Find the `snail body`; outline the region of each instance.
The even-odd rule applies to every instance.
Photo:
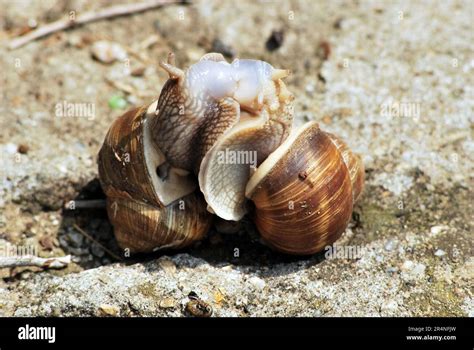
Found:
[[[265,243],[276,250],[292,254],[312,254],[336,240],[346,228],[355,202],[363,187],[363,167],[360,159],[350,151],[346,144],[335,136],[321,131],[316,123],[307,124],[297,131],[291,132],[294,96],[289,92],[282,79],[290,73],[286,70],[276,69],[266,62],[254,60],[239,60],[229,63],[219,54],[209,53],[185,71],[175,67],[173,55],[160,65],[170,74],[158,99],[149,105],[129,111],[115,121],[109,130],[99,154],[99,177],[107,197],[108,214],[119,244],[136,252],[167,248],[181,248],[203,238],[211,226],[213,214],[225,220],[239,221],[249,210]],[[234,162],[221,160],[223,154],[251,155],[252,160]],[[304,210],[295,210],[301,201],[307,204]]]
[[[266,62],[254,60],[236,60],[229,65],[221,54],[210,53],[204,56],[187,70],[183,71],[175,67],[173,56],[168,57],[168,62],[160,64],[169,73],[170,78],[163,88],[158,101],[156,118],[152,120],[152,139],[172,166],[198,175],[200,188],[205,197],[207,204],[213,213],[227,220],[239,220],[246,214],[244,190],[249,176],[249,164],[229,164],[217,161],[219,153],[230,150],[234,152],[256,152],[260,162],[279,146],[289,134],[293,118],[292,102],[294,98],[281,79],[289,74],[288,70],[275,69]],[[235,174],[223,177],[217,174]],[[222,191],[228,194],[222,197]]]

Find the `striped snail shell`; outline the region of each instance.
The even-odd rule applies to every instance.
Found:
[[[99,177],[103,189],[107,197],[107,212],[114,229],[115,235],[120,246],[133,252],[149,252],[157,249],[170,248],[181,248],[203,238],[211,226],[212,216],[206,209],[206,205],[202,196],[196,189],[196,184],[192,177],[187,173],[169,166],[160,150],[154,145],[150,134],[149,119],[155,117],[156,102],[147,108],[143,107],[131,110],[115,120],[107,134],[99,154]]]
[[[289,254],[304,255],[319,252],[339,238],[346,228],[351,217],[354,202],[359,196],[362,190],[364,179],[364,169],[360,158],[349,150],[343,141],[331,134],[321,131],[317,123],[309,122],[291,134],[283,144],[263,162],[250,179],[246,188],[246,196],[255,204],[254,221],[265,243],[276,250]]]

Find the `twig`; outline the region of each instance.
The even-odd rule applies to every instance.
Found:
[[[26,266],[35,266],[45,268],[52,268],[57,269],[62,268],[71,263],[71,255],[64,256],[60,257],[43,258],[32,255],[25,255],[21,256],[0,257],[0,268],[6,268]]]
[[[131,86],[125,83],[111,79],[106,77],[105,79],[107,83],[113,87],[126,93],[132,95],[136,93],[137,91]]]
[[[73,200],[69,201],[64,204],[64,209],[66,210],[87,209],[105,209],[106,207],[106,200],[104,199],[92,199],[90,200]]]
[[[98,241],[95,239],[80,227],[76,224],[74,222],[73,226],[76,230],[90,240],[96,243],[97,244],[106,252],[111,256],[117,260],[120,261],[124,260],[119,256],[114,253]]]
[[[11,40],[8,46],[10,50],[18,48],[29,42],[61,30],[67,29],[75,26],[108,18],[126,15],[141,12],[169,4],[178,3],[182,1],[170,0],[151,0],[142,3],[117,5],[98,10],[99,11],[90,11],[78,16],[74,19],[66,18],[45,25],[23,36]]]
[[[140,51],[145,50],[158,43],[159,41],[159,36],[155,34],[149,36],[141,42],[138,46],[138,48]]]
[[[441,143],[440,147],[442,148],[450,144],[454,144],[460,140],[461,140],[464,138],[468,138],[469,136],[469,132],[463,131],[462,131],[446,135],[444,142]]]

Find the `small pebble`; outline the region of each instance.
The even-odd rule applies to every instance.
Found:
[[[161,268],[169,275],[174,275],[177,269],[177,268],[174,262],[168,258],[161,258],[158,263]]]
[[[28,27],[32,29],[33,29],[37,28],[38,24],[36,20],[37,19],[31,18],[29,18],[28,21]]]
[[[252,276],[248,281],[253,287],[259,290],[261,290],[265,288],[266,284],[266,282],[260,278],[255,276]]]
[[[445,225],[440,225],[438,226],[432,226],[430,230],[431,234],[436,235],[442,232],[447,230],[449,227]]]
[[[452,250],[452,257],[451,257],[454,262],[455,262],[459,261],[461,254],[460,250],[455,246],[454,246]]]
[[[104,250],[103,249],[100,245],[96,243],[92,243],[91,247],[90,248],[91,254],[99,258],[102,258],[105,254]]]
[[[395,241],[393,240],[388,240],[384,247],[385,250],[387,251],[391,251],[395,249],[397,245]]]
[[[120,311],[119,307],[112,305],[104,304],[99,306],[99,313],[103,316],[116,316],[118,315]]]
[[[315,88],[314,84],[310,83],[305,86],[305,90],[308,94],[312,94],[315,90]]]
[[[67,41],[68,45],[78,48],[82,48],[83,47],[83,43],[82,39],[79,35],[75,35],[73,34],[69,36]]]
[[[221,270],[224,271],[232,271],[233,269],[233,265],[229,264],[231,265],[228,265],[221,267]]]
[[[242,295],[238,295],[235,301],[235,305],[239,307],[246,306],[248,303],[249,302],[247,296]]]
[[[223,293],[221,293],[218,289],[214,294],[214,299],[217,304],[219,304],[225,300],[225,297]]]
[[[323,122],[324,123],[328,125],[331,124],[332,120],[332,119],[329,115],[325,115],[322,120]]]
[[[324,84],[326,83],[326,79],[322,73],[320,71],[317,76],[318,76],[318,80],[322,82]]]
[[[443,250],[439,249],[433,254],[436,256],[440,257],[446,255],[446,252]]]
[[[160,300],[159,307],[162,308],[174,308],[176,305],[176,301],[174,298],[170,297],[165,297],[164,299]]]
[[[15,144],[9,143],[4,146],[4,151],[8,154],[13,154],[17,153],[18,148]]]
[[[132,95],[128,95],[126,99],[127,102],[132,105],[136,105],[139,103],[139,99],[136,96]]]
[[[46,250],[50,251],[53,250],[54,246],[54,238],[48,235],[43,235],[39,240],[40,245]]]
[[[389,274],[393,274],[397,272],[399,270],[395,267],[391,266],[387,268],[386,271]]]
[[[191,300],[186,304],[185,309],[185,311],[188,315],[196,317],[201,317],[206,318],[211,316],[213,312],[212,307],[208,304],[200,300]]]
[[[60,317],[62,313],[62,312],[61,308],[57,307],[54,307],[51,312],[51,316],[56,317]]]
[[[133,69],[132,68],[131,74],[132,76],[139,77],[143,76],[146,69],[146,67],[144,66],[140,66]]]
[[[402,265],[402,270],[407,271],[411,270],[413,268],[414,264],[412,261],[409,260],[405,261]]]
[[[66,237],[64,236],[59,236],[59,242],[61,247],[63,248],[67,248],[69,245],[69,243]]]
[[[91,47],[91,53],[94,58],[103,63],[109,64],[117,60],[125,60],[127,57],[127,53],[123,47],[117,43],[112,42],[103,40],[94,43]]]
[[[284,31],[282,30],[273,30],[271,34],[267,40],[265,45],[267,50],[270,51],[274,51],[278,49],[283,45],[284,39]]]
[[[89,253],[88,249],[77,248],[73,247],[67,247],[67,249],[68,253],[69,253],[76,256],[80,256],[85,257],[83,256],[88,256],[91,257],[87,259],[92,260],[92,256]],[[86,258],[81,258],[81,262],[82,261]]]
[[[18,147],[18,152],[22,154],[27,154],[29,150],[29,146],[25,144],[20,144]]]
[[[382,304],[381,309],[382,311],[386,311],[393,312],[397,310],[398,308],[398,304],[397,302],[393,300],[390,300]]]
[[[336,19],[334,23],[333,24],[334,29],[341,29],[342,23],[344,19],[344,18],[341,17],[341,18]]]
[[[72,233],[69,233],[68,237],[70,244],[74,247],[81,247],[83,243],[84,238],[80,233],[74,232],[70,232]]]
[[[105,257],[101,259],[102,266],[103,265],[107,265],[112,263],[112,261],[109,257]]]
[[[325,40],[324,40],[320,42],[319,47],[319,56],[320,56],[322,60],[326,60],[330,57],[331,51],[331,47],[329,42]]]
[[[420,279],[424,277],[425,273],[426,267],[424,264],[420,263],[416,263],[412,261],[408,260],[403,263],[401,267],[402,273],[401,277],[404,281],[408,282],[412,282]]]

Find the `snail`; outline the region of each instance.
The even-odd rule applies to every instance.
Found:
[[[321,131],[316,122],[309,122],[298,129],[274,152],[264,161],[250,179],[246,187],[246,195],[255,205],[254,220],[258,230],[267,244],[279,251],[291,254],[304,255],[316,253],[339,238],[346,228],[352,215],[353,204],[359,197],[363,187],[364,171],[361,159],[350,151],[345,143],[334,135]]]
[[[212,215],[207,211],[202,195],[195,191],[196,185],[192,178],[185,172],[167,166],[165,158],[158,148],[154,147],[149,128],[149,119],[155,115],[156,101],[147,108],[143,107],[130,110],[116,120],[109,130],[99,154],[99,177],[103,190],[107,197],[107,214],[114,228],[115,236],[120,246],[134,252],[150,252],[157,248],[180,248],[204,237],[212,223]],[[166,172],[166,177],[160,173],[164,168]]]
[[[364,170],[360,157],[352,153],[345,143],[334,135],[321,131],[317,123],[311,121],[297,130],[292,130],[294,97],[283,81],[290,71],[276,68],[266,62],[240,58],[228,63],[221,54],[209,53],[185,70],[176,68],[173,53],[160,65],[169,75],[158,99],[149,105],[130,110],[114,121],[106,136],[98,157],[99,178],[107,198],[107,211],[119,245],[134,252],[146,252],[167,248],[183,248],[203,238],[211,227],[214,216],[224,220],[239,221],[246,213],[252,217],[264,242],[272,248],[285,253],[302,255],[315,253],[336,240],[347,227],[353,207],[363,188]]]

